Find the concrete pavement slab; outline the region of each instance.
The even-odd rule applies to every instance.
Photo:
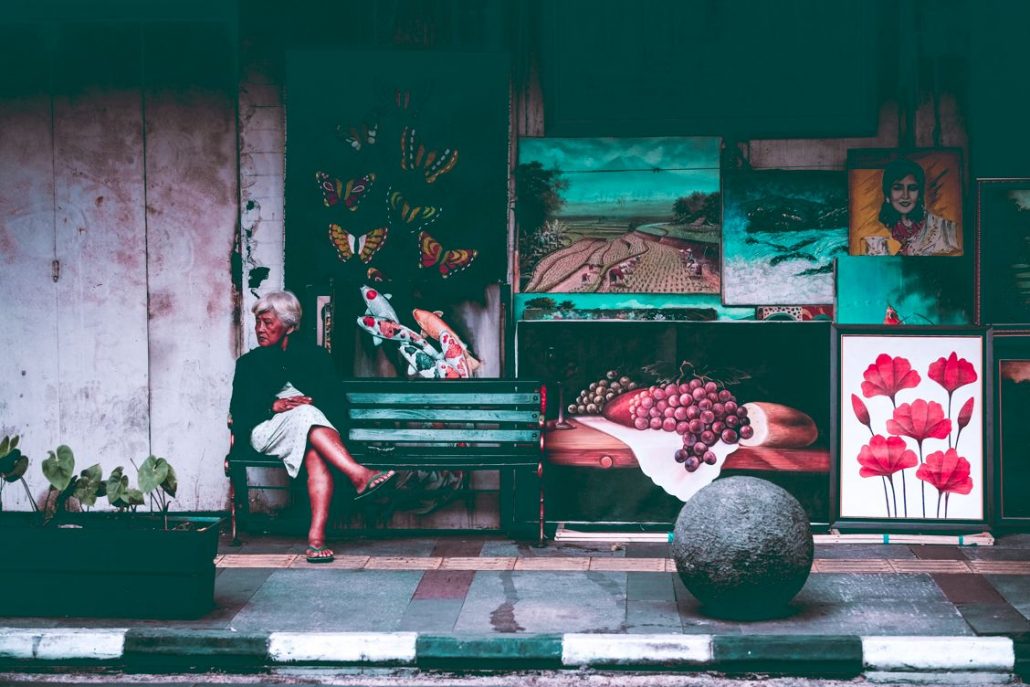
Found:
[[[232,627],[237,630],[329,631],[391,631],[396,630],[421,577],[420,571],[359,571],[314,569],[275,571],[254,595],[249,604],[232,620]]]
[[[628,600],[626,606],[625,632],[633,634],[678,633],[682,632],[682,623],[676,601],[672,600]]]
[[[1030,576],[1020,575],[986,575],[985,577],[991,584],[1005,599],[1008,603],[1026,618],[1030,619]]]
[[[557,572],[478,572],[472,584],[454,632],[465,633],[516,632],[622,632],[625,615],[625,595],[626,573],[583,572],[572,574]]]

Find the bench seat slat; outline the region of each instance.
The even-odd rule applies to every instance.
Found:
[[[539,442],[540,430],[478,429],[409,429],[353,427],[348,432],[348,441],[385,441],[393,443],[405,441],[434,441],[473,442]]]
[[[412,389],[404,391],[392,392],[357,392],[349,391],[345,394],[348,402],[353,406],[364,405],[380,406],[387,405],[416,406],[433,405],[504,406],[523,405],[540,407],[540,393],[482,393],[474,391],[458,391],[447,393],[419,393]]]
[[[360,408],[351,407],[348,415],[354,420],[412,420],[435,421],[480,422],[507,422],[533,424],[538,423],[541,416],[538,410],[469,409],[414,408],[406,407],[385,408],[381,407]]]

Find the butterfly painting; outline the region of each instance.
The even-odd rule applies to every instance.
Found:
[[[315,177],[323,196],[323,204],[327,207],[334,207],[342,201],[344,206],[351,211],[356,211],[362,200],[370,193],[376,178],[375,173],[369,173],[357,178],[343,182],[322,171],[317,171]]]
[[[373,257],[385,244],[388,234],[388,229],[384,227],[375,228],[363,235],[357,236],[347,231],[336,224],[330,224],[329,231],[330,240],[336,248],[339,259],[345,263],[356,255],[363,263],[369,263]]]
[[[451,171],[458,161],[458,149],[446,148],[442,151],[428,150],[425,145],[417,141],[416,130],[411,127],[404,127],[401,138],[401,169],[407,171],[422,169],[427,183],[432,184],[441,176]]]
[[[404,226],[411,233],[421,230],[435,222],[443,212],[442,208],[413,205],[406,200],[401,192],[391,189],[387,191],[388,226]]]
[[[434,238],[423,230],[419,235],[420,263],[420,268],[436,268],[444,280],[452,274],[468,268],[477,256],[479,252],[475,249],[446,249]]]
[[[358,126],[352,127],[344,127],[342,124],[337,126],[337,134],[349,145],[356,151],[360,152],[365,146],[370,146],[375,144],[377,138],[379,125],[377,121],[371,124],[364,122]]]

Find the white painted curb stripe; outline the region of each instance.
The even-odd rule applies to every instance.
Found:
[[[268,641],[268,655],[270,660],[277,663],[309,662],[394,663],[414,664],[418,632],[403,632],[363,633],[359,632],[315,633],[272,632]]]
[[[0,629],[0,657],[17,659],[60,660],[88,659],[93,660],[110,660],[120,658],[123,654],[126,629],[101,630],[81,629]]]
[[[562,653],[562,664],[569,666],[596,665],[656,665],[679,664],[709,664],[713,659],[712,639],[711,635],[631,634],[580,634],[570,633],[563,636]]]
[[[894,671],[946,670],[965,671],[1013,671],[1015,662],[1013,641],[1006,637],[900,637],[862,637],[864,668],[871,670]]]

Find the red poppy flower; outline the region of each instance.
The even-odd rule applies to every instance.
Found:
[[[947,359],[941,357],[935,362],[930,364],[927,375],[947,390],[949,394],[961,387],[976,381],[978,377],[973,365],[967,360],[958,358],[956,352],[952,352]]]
[[[971,396],[961,408],[957,419],[957,423],[960,430],[968,424],[972,415],[974,403],[974,400]]]
[[[884,353],[878,356],[875,362],[866,369],[863,375],[865,380],[861,385],[863,395],[868,398],[880,395],[888,396],[893,402],[898,391],[903,389],[916,387],[920,383],[921,379],[917,371],[913,370],[909,361],[901,356],[894,358]]]
[[[958,455],[955,449],[949,449],[945,452],[935,452],[928,455],[924,464],[920,466],[916,473],[917,478],[931,484],[942,493],[970,494],[973,484],[970,474],[971,467],[968,460]]]
[[[920,442],[928,438],[944,439],[949,436],[951,429],[951,422],[945,415],[941,405],[933,401],[929,402],[922,399],[917,399],[912,404],[904,403],[895,408],[892,419],[887,420],[886,428],[890,434],[908,436]]]
[[[871,421],[869,412],[863,401],[856,395],[853,394],[851,396],[851,400],[854,412],[859,421],[871,429]]]
[[[895,436],[886,438],[881,435],[874,435],[868,445],[863,445],[857,458],[861,466],[860,477],[889,476],[900,470],[916,466],[919,462],[915,452],[906,448],[906,443],[902,438]]]

